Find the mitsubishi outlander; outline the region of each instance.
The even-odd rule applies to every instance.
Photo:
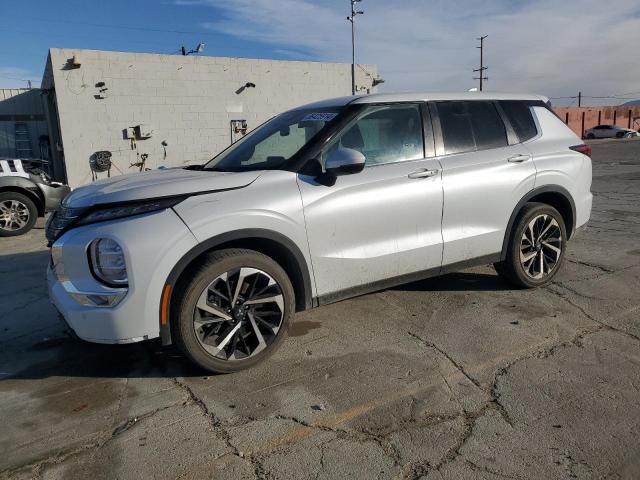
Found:
[[[212,372],[233,372],[262,362],[283,342],[294,312],[473,265],[492,264],[500,276],[518,288],[547,285],[561,267],[569,239],[589,219],[592,201],[590,149],[549,109],[547,98],[535,95],[465,93],[461,94],[380,94],[339,98],[306,105],[277,115],[205,164],[126,175],[100,181],[73,191],[49,220],[46,233],[52,248],[48,277],[50,297],[72,331],[87,342],[126,343],[161,337],[163,344],[176,343],[193,362]]]

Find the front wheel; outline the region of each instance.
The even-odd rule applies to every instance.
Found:
[[[548,284],[558,271],[564,258],[567,237],[565,223],[559,212],[554,208],[548,205],[539,203],[529,203],[524,206],[516,219],[507,249],[506,259],[493,265],[502,278],[519,287],[532,288]]]
[[[251,250],[239,249],[227,249],[210,253],[202,264],[188,273],[188,278],[179,283],[176,289],[173,332],[177,344],[188,358],[206,370],[218,373],[230,373],[253,366],[265,359],[276,350],[286,335],[290,319],[294,311],[295,300],[293,288],[287,275],[278,263],[265,255]]]

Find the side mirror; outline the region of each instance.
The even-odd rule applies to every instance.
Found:
[[[279,133],[281,137],[289,136],[290,132],[290,126],[286,126],[280,129]]]
[[[365,165],[366,158],[362,153],[354,149],[346,148],[339,148],[328,154],[325,164],[325,172],[333,176],[338,176],[358,173],[362,171]]]

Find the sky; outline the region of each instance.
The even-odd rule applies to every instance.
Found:
[[[472,70],[479,67],[478,36],[489,35],[485,41],[486,90],[537,93],[549,96],[555,105],[577,105],[577,91],[583,92],[583,105],[615,105],[640,97],[640,0],[634,0],[474,0],[362,0],[357,6],[364,14],[356,18],[356,62],[377,64],[380,76],[385,80],[380,91],[465,91],[477,85]],[[49,47],[57,47],[176,54],[182,45],[193,49],[200,41],[205,43],[204,55],[299,60],[351,62],[350,25],[346,18],[350,11],[350,0],[26,0],[21,2],[0,0],[0,87],[24,87],[29,79],[39,87]]]

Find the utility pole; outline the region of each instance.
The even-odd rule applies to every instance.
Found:
[[[580,90],[578,93],[578,107],[581,107],[582,98],[582,94]]]
[[[484,55],[483,57],[484,49],[484,41],[489,35],[484,35],[476,39],[480,41],[480,46],[476,47],[480,49],[480,69],[474,69],[473,72],[479,72],[479,77],[474,77],[473,80],[479,80],[479,90],[482,91],[483,89],[483,81],[489,78],[484,76],[484,72],[489,68],[484,66]]]
[[[351,22],[352,55],[351,75],[352,81],[352,95],[355,95],[356,91],[355,78],[355,17],[358,15],[364,14],[364,11],[355,11],[355,4],[360,2],[363,0],[350,0],[351,6],[351,15],[347,17],[347,20]]]

